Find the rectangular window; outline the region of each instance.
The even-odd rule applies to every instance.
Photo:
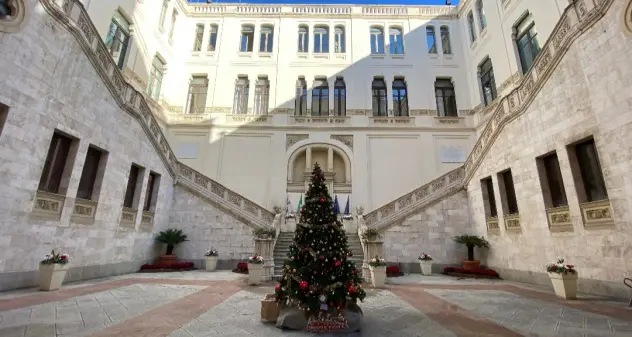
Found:
[[[483,197],[485,213],[487,218],[493,218],[497,217],[497,212],[494,194],[492,178],[488,177],[481,180],[481,186]]]
[[[190,81],[188,97],[187,108],[188,113],[204,113],[207,99],[208,85],[208,79],[206,75],[193,75],[191,81]]]
[[[217,39],[218,29],[217,25],[213,24],[211,24],[209,30],[210,28],[209,44],[207,50],[208,51],[215,51],[216,49]]]
[[[574,145],[577,166],[579,173],[583,187],[584,196],[580,202],[588,202],[604,200],[608,199],[608,195],[595,144],[594,139],[593,139]]]
[[[430,54],[437,54],[437,49],[435,32],[435,28],[433,26],[430,26],[426,27],[426,36],[428,52]]]
[[[204,28],[204,24],[197,24],[196,26],[196,30],[194,43],[193,52],[197,52],[201,51],[203,42]]]
[[[74,155],[71,156],[71,148],[73,139],[56,131],[53,135],[50,144],[39,185],[38,190],[56,194],[65,194],[71,170],[74,163]]]
[[[130,24],[120,12],[116,11],[112,18],[109,29],[104,42],[109,53],[114,60],[119,69],[123,69],[124,62],[128,46],[129,38],[129,28]]]
[[[470,34],[470,39],[471,43],[475,42],[477,37],[476,34],[474,21],[474,17],[472,12],[470,11],[467,16],[468,25],[468,29]]]
[[[129,176],[125,194],[123,206],[130,209],[135,209],[138,204],[138,195],[142,186],[142,177],[144,174],[144,169],[132,163]]]
[[[540,52],[540,48],[534,23],[531,15],[527,15],[516,27],[517,33],[516,43],[522,71],[524,73],[528,72],[532,66],[535,59]]]
[[[450,35],[449,28],[446,26],[441,26],[440,31],[442,46],[443,50],[443,54],[448,55],[452,54],[451,48]]]
[[[553,153],[537,159],[537,164],[544,196],[546,208],[551,208],[567,206],[568,204],[557,154],[554,151]]]
[[[502,201],[503,201],[503,210],[505,215],[512,215],[518,213],[518,208],[514,185],[511,170],[508,170],[498,174],[498,178]]]
[[[240,48],[240,52],[252,52],[253,50],[254,34],[254,27],[250,26],[243,26],[242,28],[241,35]]]
[[[307,88],[306,83],[304,78],[300,77],[297,81],[296,85],[295,108],[295,115],[302,116],[307,114]]]
[[[168,0],[163,0],[163,2],[160,14],[159,21],[159,29],[161,32],[164,31],[165,25],[166,16],[168,7]]]
[[[148,83],[147,92],[149,96],[153,99],[157,101],[159,99],[164,73],[164,67],[165,65],[161,59],[157,56],[155,56],[153,61]]]
[[[273,49],[273,36],[274,38],[273,28],[268,26],[263,26],[262,28],[261,26],[260,41],[260,46],[259,50],[260,52],[271,53]]]
[[[495,80],[491,59],[487,58],[479,67],[481,88],[482,88],[483,100],[484,106],[489,106],[497,96]]]
[[[174,9],[172,13],[171,24],[170,30],[169,33],[169,41],[171,44],[173,37],[178,14],[176,10]]]
[[[160,180],[160,175],[154,172],[150,172],[148,179],[147,188],[143,210],[143,211],[148,212],[154,212],[157,200],[159,186]]]
[[[384,54],[384,40],[383,31],[381,27],[372,27],[370,33],[371,54]]]
[[[437,108],[439,116],[450,116],[454,117],[458,116],[454,88],[451,79],[437,79],[435,83],[435,91]]]
[[[98,200],[99,192],[101,185],[105,169],[105,165],[104,165],[106,153],[92,146],[91,145],[88,149],[81,176],[77,193],[77,198],[88,200]]]
[[[2,134],[2,132],[8,116],[9,107],[1,103],[0,104],[0,137]]]

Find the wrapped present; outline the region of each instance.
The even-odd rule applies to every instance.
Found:
[[[280,307],[276,302],[276,298],[275,294],[266,294],[261,301],[261,320],[271,322],[276,322],[280,311]]]
[[[343,332],[348,326],[346,320],[342,317],[335,317],[333,318],[310,318],[307,325],[307,331],[312,332]]]

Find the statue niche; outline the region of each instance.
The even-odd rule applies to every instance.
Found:
[[[303,193],[307,190],[313,166],[317,163],[321,166],[324,172],[328,189],[332,194],[343,193],[351,193],[350,161],[345,152],[335,146],[327,144],[310,144],[297,149],[290,158],[288,170],[288,192]]]

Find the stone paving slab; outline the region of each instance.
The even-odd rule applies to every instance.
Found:
[[[334,336],[333,334],[314,334],[305,332],[282,330],[269,323],[262,323],[260,319],[260,301],[264,292],[273,292],[272,288],[251,288],[238,292],[222,303],[194,319],[169,335],[169,337],[236,336],[263,336],[268,337],[289,335],[294,336]],[[345,336],[381,337],[385,336],[418,337],[422,336],[431,337],[457,337],[455,335],[388,291],[382,290],[368,290],[368,295],[364,303],[359,304],[365,313],[362,332],[347,334],[335,334],[335,336]]]
[[[425,291],[451,303],[452,303],[526,336],[541,337],[557,336],[600,337],[632,337],[632,322],[580,310],[551,303],[524,297],[507,291],[491,290],[462,290],[426,289]]]
[[[44,337],[63,337],[85,336],[107,328],[125,320],[151,310],[165,305],[172,301],[196,292],[206,287],[203,286],[193,286],[150,284],[135,284],[110,290],[32,306],[0,312],[0,336],[5,337],[23,336]]]

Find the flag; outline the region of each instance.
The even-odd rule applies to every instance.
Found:
[[[345,215],[349,215],[350,213],[349,214],[350,208],[350,204],[349,195],[346,202],[345,210],[344,208],[344,213]]]
[[[299,202],[298,201],[297,213],[300,213],[300,209],[301,211],[303,201],[302,194],[301,194]]]
[[[337,196],[335,196],[334,205],[334,214],[337,215],[340,213],[339,204]]]
[[[291,205],[291,203],[289,199],[289,195],[286,200],[286,213],[290,213]]]

